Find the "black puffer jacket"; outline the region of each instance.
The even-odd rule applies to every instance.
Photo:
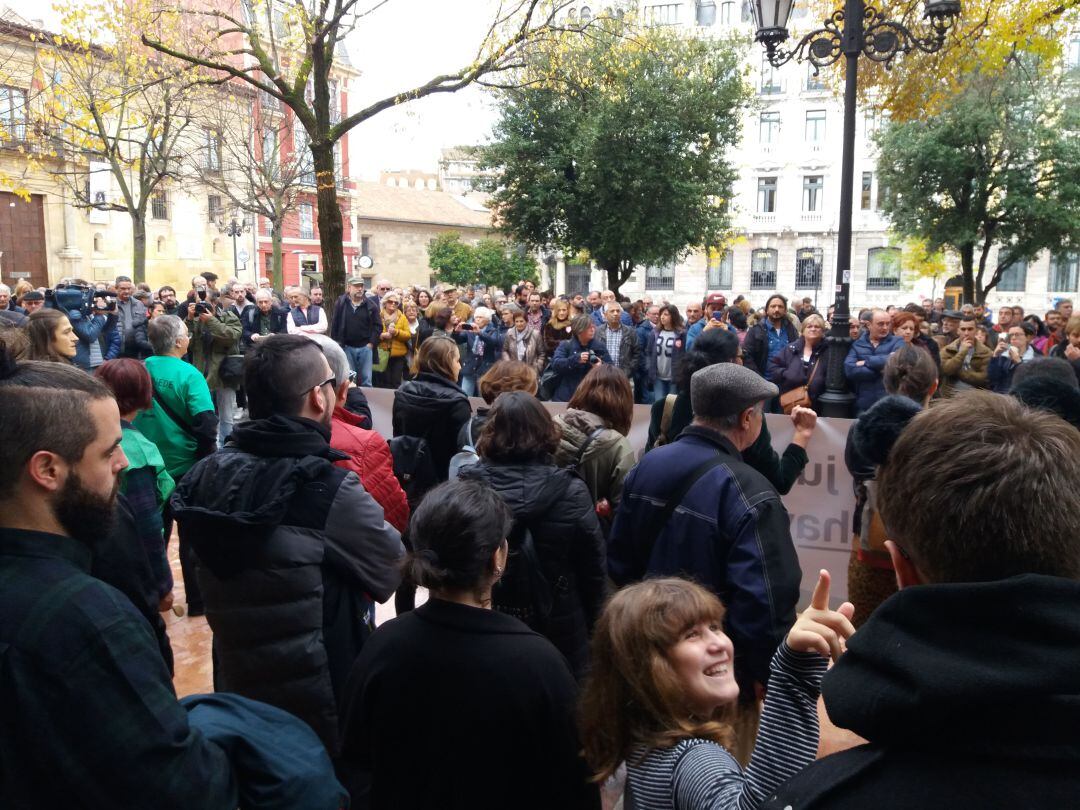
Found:
[[[463,390],[455,383],[435,374],[422,372],[417,377],[402,384],[395,394],[392,415],[393,433],[395,437],[404,435],[424,438],[429,446],[440,482],[447,479],[450,459],[458,451],[457,440],[462,427],[472,416],[471,405]]]
[[[214,638],[215,690],[233,692],[283,708],[310,724],[333,755],[338,743],[337,707],[348,673],[370,630],[367,619],[372,597],[384,602],[399,585],[398,562],[404,551],[397,531],[383,520],[383,511],[354,474],[332,464],[345,456],[329,447],[330,431],[308,419],[277,416],[239,424],[224,449],[198,462],[181,481],[169,502],[183,537],[190,539],[199,558],[199,577]]]
[[[478,464],[463,468],[460,477],[464,480],[477,480],[493,488],[513,511],[516,522],[524,522],[530,530],[547,579],[554,587],[554,602],[546,636],[566,657],[576,678],[581,678],[587,665],[589,637],[606,595],[605,544],[590,496],[584,482],[570,471],[557,468],[552,463],[498,464],[483,460]]]
[[[907,810],[911,808],[978,808],[984,810],[1076,807],[1080,788],[1080,743],[1075,732],[1080,721],[1080,694],[1076,674],[1080,667],[1080,582],[1033,574],[993,582],[925,585],[903,589],[883,603],[848,641],[848,649],[822,681],[822,698],[832,722],[861,736],[869,743],[820,759],[785,784],[762,807],[775,810],[791,807],[803,810]]]

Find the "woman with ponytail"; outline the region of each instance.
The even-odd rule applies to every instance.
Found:
[[[576,684],[563,656],[545,639],[516,618],[492,610],[492,588],[506,570],[512,513],[492,487],[457,479],[429,490],[411,520],[412,550],[403,565],[407,577],[430,591],[428,602],[382,625],[366,642],[350,676],[346,696],[339,777],[355,799],[367,796],[366,806],[441,810],[502,808],[600,808],[599,792],[581,756],[575,722]]]

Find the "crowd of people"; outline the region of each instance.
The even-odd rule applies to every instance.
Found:
[[[801,570],[783,500],[805,468],[823,391],[829,314],[773,293],[762,308],[712,292],[684,309],[665,301],[621,302],[609,291],[555,298],[522,281],[513,291],[404,288],[352,276],[341,299],[324,303],[321,290],[248,285],[201,273],[181,299],[174,288],[142,289],[124,276],[102,290],[76,279],[47,291],[0,289],[0,706],[0,805],[7,807],[600,807],[602,790],[626,809],[767,807],[1060,806],[1076,795],[1074,609],[1080,602],[1080,320],[1064,300],[1042,319],[1002,307],[994,323],[979,306],[947,311],[940,300],[863,311],[852,317],[843,375],[857,406],[844,457],[855,483],[848,599],[833,610],[827,570],[799,613]],[[161,613],[172,610],[209,621],[215,694],[175,699],[172,650]],[[820,695],[832,720],[867,743],[817,762]],[[394,388],[390,441],[375,432],[364,387]],[[640,455],[628,441],[635,405],[652,405],[647,447]],[[773,448],[764,413],[787,413],[794,435],[780,452]],[[186,605],[175,605],[168,547],[176,529]],[[374,605],[393,598],[398,616],[375,628]],[[566,403],[555,416],[543,399]]]

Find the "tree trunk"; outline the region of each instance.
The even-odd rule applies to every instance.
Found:
[[[282,240],[282,219],[278,218],[273,221],[271,232],[272,248],[271,271],[271,276],[272,288],[280,292],[284,289],[283,271]]]
[[[146,242],[147,238],[145,220],[145,214],[133,209],[130,213],[132,224],[133,256],[132,275],[132,280],[136,284],[145,282],[146,248]]]
[[[961,303],[974,303],[975,298],[974,281],[974,244],[963,244],[959,250],[961,262],[963,285],[963,294]]]
[[[617,300],[622,301],[623,297],[620,294],[620,289],[622,285],[629,277],[632,273],[632,266],[628,260],[623,261],[617,260],[600,260],[599,263],[604,270],[607,278],[607,288],[614,292]],[[631,272],[627,272],[628,267],[631,268]]]
[[[325,307],[329,315],[335,302],[345,291],[346,272],[343,245],[343,228],[342,215],[337,196],[333,148],[331,143],[311,144],[317,188],[318,227],[323,265],[322,269]]]

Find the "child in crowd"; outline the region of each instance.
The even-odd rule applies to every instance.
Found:
[[[723,608],[717,597],[697,584],[677,578],[651,579],[622,589],[610,600],[594,629],[591,673],[582,700],[582,734],[586,757],[600,781],[610,778],[624,761],[627,767],[624,810],[755,808],[772,796],[777,787],[814,761],[818,744],[817,700],[828,657],[838,658],[854,630],[850,622],[853,606],[847,602],[836,611],[828,610],[829,574],[822,570],[809,608],[801,614],[773,658],[768,691],[751,761],[745,773],[728,750],[733,741],[732,727],[724,721],[724,711],[734,706],[740,692],[734,676],[734,653],[730,639],[722,632]]]

